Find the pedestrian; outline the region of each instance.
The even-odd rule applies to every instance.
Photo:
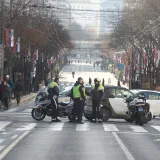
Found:
[[[102,97],[104,92],[104,88],[101,84],[101,81],[97,78],[95,78],[94,81],[94,85],[92,89],[92,108],[93,118],[91,122],[95,122],[96,124],[98,118],[99,123],[100,121],[101,123],[100,119],[99,114],[99,109]]]
[[[91,85],[92,84],[92,80],[89,76],[89,85]]]
[[[75,73],[76,72],[72,71],[72,77],[74,78]]]
[[[11,90],[10,95],[11,93],[10,97],[11,95],[11,99],[12,98],[12,94],[14,91],[13,92],[14,88],[14,82],[11,80],[9,75],[6,75],[5,78],[6,81],[9,86],[10,86]],[[15,97],[14,96],[14,98],[15,98]]]
[[[121,87],[120,81],[118,79],[117,86]]]
[[[2,95],[1,96],[1,100],[5,107],[5,109],[8,109],[9,105],[10,97],[11,93],[10,95],[11,89],[10,87],[7,83],[7,81],[6,78],[3,82],[2,86],[1,87],[1,91]]]
[[[43,79],[39,85],[39,89],[38,93],[39,93],[43,90],[44,90],[46,86],[45,85],[45,81]]]
[[[20,80],[20,79],[16,82],[15,86],[15,90],[14,88],[15,91],[15,95],[18,107],[19,105],[23,91],[23,86]]]
[[[108,82],[109,86],[111,83],[111,79],[109,77]]]
[[[82,77],[79,77],[75,84],[74,85],[71,91],[71,94],[73,98],[74,103],[73,114],[73,122],[76,122],[80,124],[85,124],[82,121],[82,115],[84,103],[86,102],[85,93],[85,89],[83,85],[83,81]],[[78,118],[76,121],[76,117]]]
[[[57,118],[58,116],[58,104],[59,90],[59,78],[57,77],[54,79],[55,80],[50,83],[48,91],[49,95],[49,99],[51,100],[52,110],[52,117],[51,121],[54,122],[59,122],[61,121]]]
[[[104,77],[102,81],[102,85],[104,88],[105,82]]]

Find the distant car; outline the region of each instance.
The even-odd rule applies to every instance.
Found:
[[[129,122],[130,119],[126,113],[127,109],[128,111],[127,105],[128,104],[124,103],[124,97],[134,96],[134,94],[129,90],[128,89],[116,86],[105,86],[104,89],[104,96],[103,96],[100,108],[100,116],[103,122],[104,120],[104,122],[108,121],[109,118],[124,119]],[[87,103],[85,107],[84,108],[84,115],[86,119],[91,120],[92,120],[93,116],[92,115],[92,101],[90,96],[87,96]],[[150,120],[149,118],[148,122]]]
[[[136,95],[144,95],[147,99],[147,101],[146,102],[150,104],[151,117],[153,118],[156,117],[160,117],[160,92],[151,90],[144,90],[132,89],[134,90],[129,90]]]

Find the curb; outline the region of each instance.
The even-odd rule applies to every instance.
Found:
[[[23,99],[22,98],[20,104],[24,104],[24,103],[33,99],[37,96],[35,95],[30,97]],[[15,105],[16,103],[16,101],[12,102],[12,105]]]

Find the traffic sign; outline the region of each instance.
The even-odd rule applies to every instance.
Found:
[[[118,64],[118,68],[119,70],[123,70],[124,68],[124,64]]]

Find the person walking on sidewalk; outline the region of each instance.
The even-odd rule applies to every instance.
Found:
[[[75,72],[73,70],[72,75],[73,79],[74,78]]]
[[[57,118],[58,116],[58,104],[59,90],[59,85],[58,87],[59,83],[59,78],[57,77],[54,79],[55,80],[50,83],[48,91],[50,100],[51,100],[52,110],[52,117],[51,121],[54,122],[59,122],[61,121]]]
[[[14,91],[14,82],[11,80],[9,75],[6,75],[5,78],[6,81],[9,86],[10,86],[11,90],[10,95],[11,93],[11,97],[12,99],[12,94]]]
[[[83,85],[83,79],[80,77],[79,77],[71,91],[71,94],[73,98],[74,103],[73,114],[73,121],[75,121],[80,124],[83,124],[82,119],[82,115],[84,103],[86,102],[85,93],[85,89]],[[78,118],[76,121],[76,117]]]
[[[20,79],[16,82],[15,87],[15,95],[17,103],[18,107],[19,105],[23,91],[23,86],[20,80]]]

